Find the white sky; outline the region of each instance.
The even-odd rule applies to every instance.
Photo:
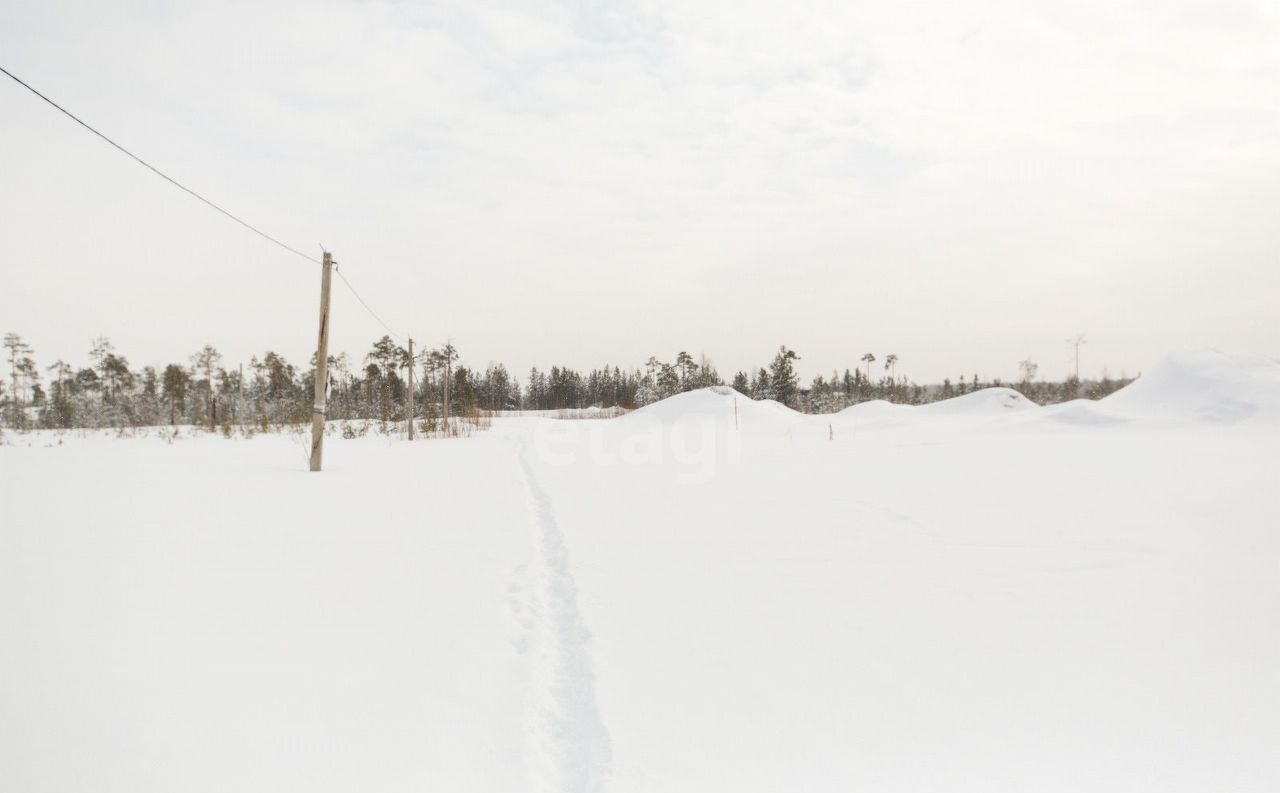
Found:
[[[1068,371],[1067,336],[1084,332],[1083,373],[1139,371],[1172,349],[1206,345],[1280,354],[1280,2],[708,3],[82,3],[0,0],[0,63],[163,170],[308,254],[324,242],[364,296],[393,327],[431,345],[451,335],[469,365],[501,359],[523,380],[529,365],[640,365],[651,353],[670,361],[680,349],[709,354],[724,374],[765,363],[782,342],[800,351],[805,376],[854,365],[863,352],[899,354],[899,372],[925,383],[963,374],[1014,378],[1017,361],[1031,355],[1050,378]],[[268,244],[161,181],[7,79],[0,82],[0,330],[23,333],[45,367],[59,357],[83,366],[92,336],[107,334],[134,366],[180,361],[208,341],[235,363],[272,348],[304,366],[314,346],[319,269]],[[335,283],[334,346],[360,357],[383,330]]]

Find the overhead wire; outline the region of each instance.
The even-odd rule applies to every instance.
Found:
[[[144,160],[74,114],[2,66],[0,71],[20,85],[113,147],[174,186],[185,192],[231,220],[285,250],[312,263],[320,265],[321,261],[285,243],[227,210],[173,178]],[[397,340],[401,339],[359,294],[341,271],[335,266],[335,271],[343,283],[365,310]]]
[[[356,299],[375,320],[393,337],[398,341],[404,341],[369,305],[359,294],[342,272],[340,267],[335,264],[334,271],[342,282]]]
[[[119,144],[0,65],[0,71],[31,92],[115,148],[165,180],[232,220],[285,250],[314,263],[320,263],[316,259],[308,255],[270,235],[177,181]]]

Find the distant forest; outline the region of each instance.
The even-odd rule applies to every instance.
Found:
[[[1020,381],[983,380],[976,374],[926,387],[898,374],[898,356],[863,353],[854,366],[802,384],[794,369],[800,355],[783,345],[768,364],[752,372],[739,371],[726,382],[708,359],[680,351],[671,363],[651,357],[640,367],[605,366],[585,372],[566,367],[532,368],[522,382],[498,362],[479,369],[462,364],[456,347],[448,344],[414,354],[415,417],[430,429],[445,416],[473,417],[499,410],[554,410],[591,407],[632,409],[691,389],[727,384],[755,399],[773,399],[805,413],[829,413],[870,399],[920,405],[990,387],[1007,385],[1041,405],[1081,398],[1098,399],[1129,383],[1129,379],[1041,381],[1034,361],[1022,360]],[[184,362],[134,369],[105,337],[91,342],[87,366],[77,367],[60,360],[42,369],[36,362],[33,348],[12,332],[4,340],[10,372],[8,383],[0,384],[0,416],[9,429],[130,427],[181,424],[223,427],[250,425],[265,429],[310,421],[314,380],[314,358],[301,368],[271,350],[243,365],[229,365],[214,347],[206,345]],[[386,335],[356,364],[345,354],[329,357],[328,416],[332,420],[359,419],[402,421],[406,418],[409,354]]]

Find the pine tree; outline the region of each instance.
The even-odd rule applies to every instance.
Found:
[[[677,372],[681,390],[688,391],[693,387],[692,382],[697,368],[692,356],[687,352],[681,351],[677,354],[675,368]]]
[[[768,399],[773,397],[770,381],[769,372],[763,367],[758,369],[753,378],[750,388],[750,396],[754,399]]]
[[[782,345],[770,366],[768,377],[770,390],[774,399],[790,407],[794,407],[797,402],[797,389],[798,377],[795,372],[791,361],[800,360],[798,354]]]
[[[668,364],[662,363],[658,377],[657,384],[660,398],[666,398],[678,392],[680,384],[679,376],[675,367]]]
[[[14,426],[21,427],[25,426],[25,414],[22,408],[22,390],[19,383],[20,368],[26,355],[31,352],[31,347],[24,342],[18,334],[12,333],[7,333],[4,338],[4,345],[8,352],[12,387],[10,397],[11,421]]]
[[[876,359],[873,353],[868,352],[863,355],[861,359],[866,365],[866,371],[865,376],[867,385],[869,386],[871,382],[871,365]]]
[[[44,425],[51,427],[66,428],[74,426],[76,417],[73,397],[75,393],[74,371],[71,366],[60,360],[46,370],[51,373],[51,401],[49,407],[45,412]]]
[[[186,405],[186,398],[191,377],[187,370],[178,364],[170,364],[164,369],[161,379],[162,396],[168,402],[170,410],[170,424],[176,424],[176,414],[180,409],[185,415]]]
[[[222,358],[221,354],[210,345],[206,344],[201,350],[192,355],[191,360],[193,372],[201,377],[195,381],[196,389],[204,396],[210,431],[214,429],[217,409],[213,386],[214,375],[218,369]],[[102,343],[106,339],[100,339]]]

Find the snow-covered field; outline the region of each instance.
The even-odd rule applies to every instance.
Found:
[[[1010,391],[990,390],[922,408],[867,403],[830,417],[806,417],[723,390],[692,392],[612,420],[567,421],[535,416],[497,418],[492,430],[459,440],[329,439],[324,474],[307,473],[304,443],[285,435],[250,438],[9,434],[0,450],[0,791],[729,791],[1277,791],[1280,776],[1280,363],[1205,351],[1176,356],[1105,401],[1037,408]]]

